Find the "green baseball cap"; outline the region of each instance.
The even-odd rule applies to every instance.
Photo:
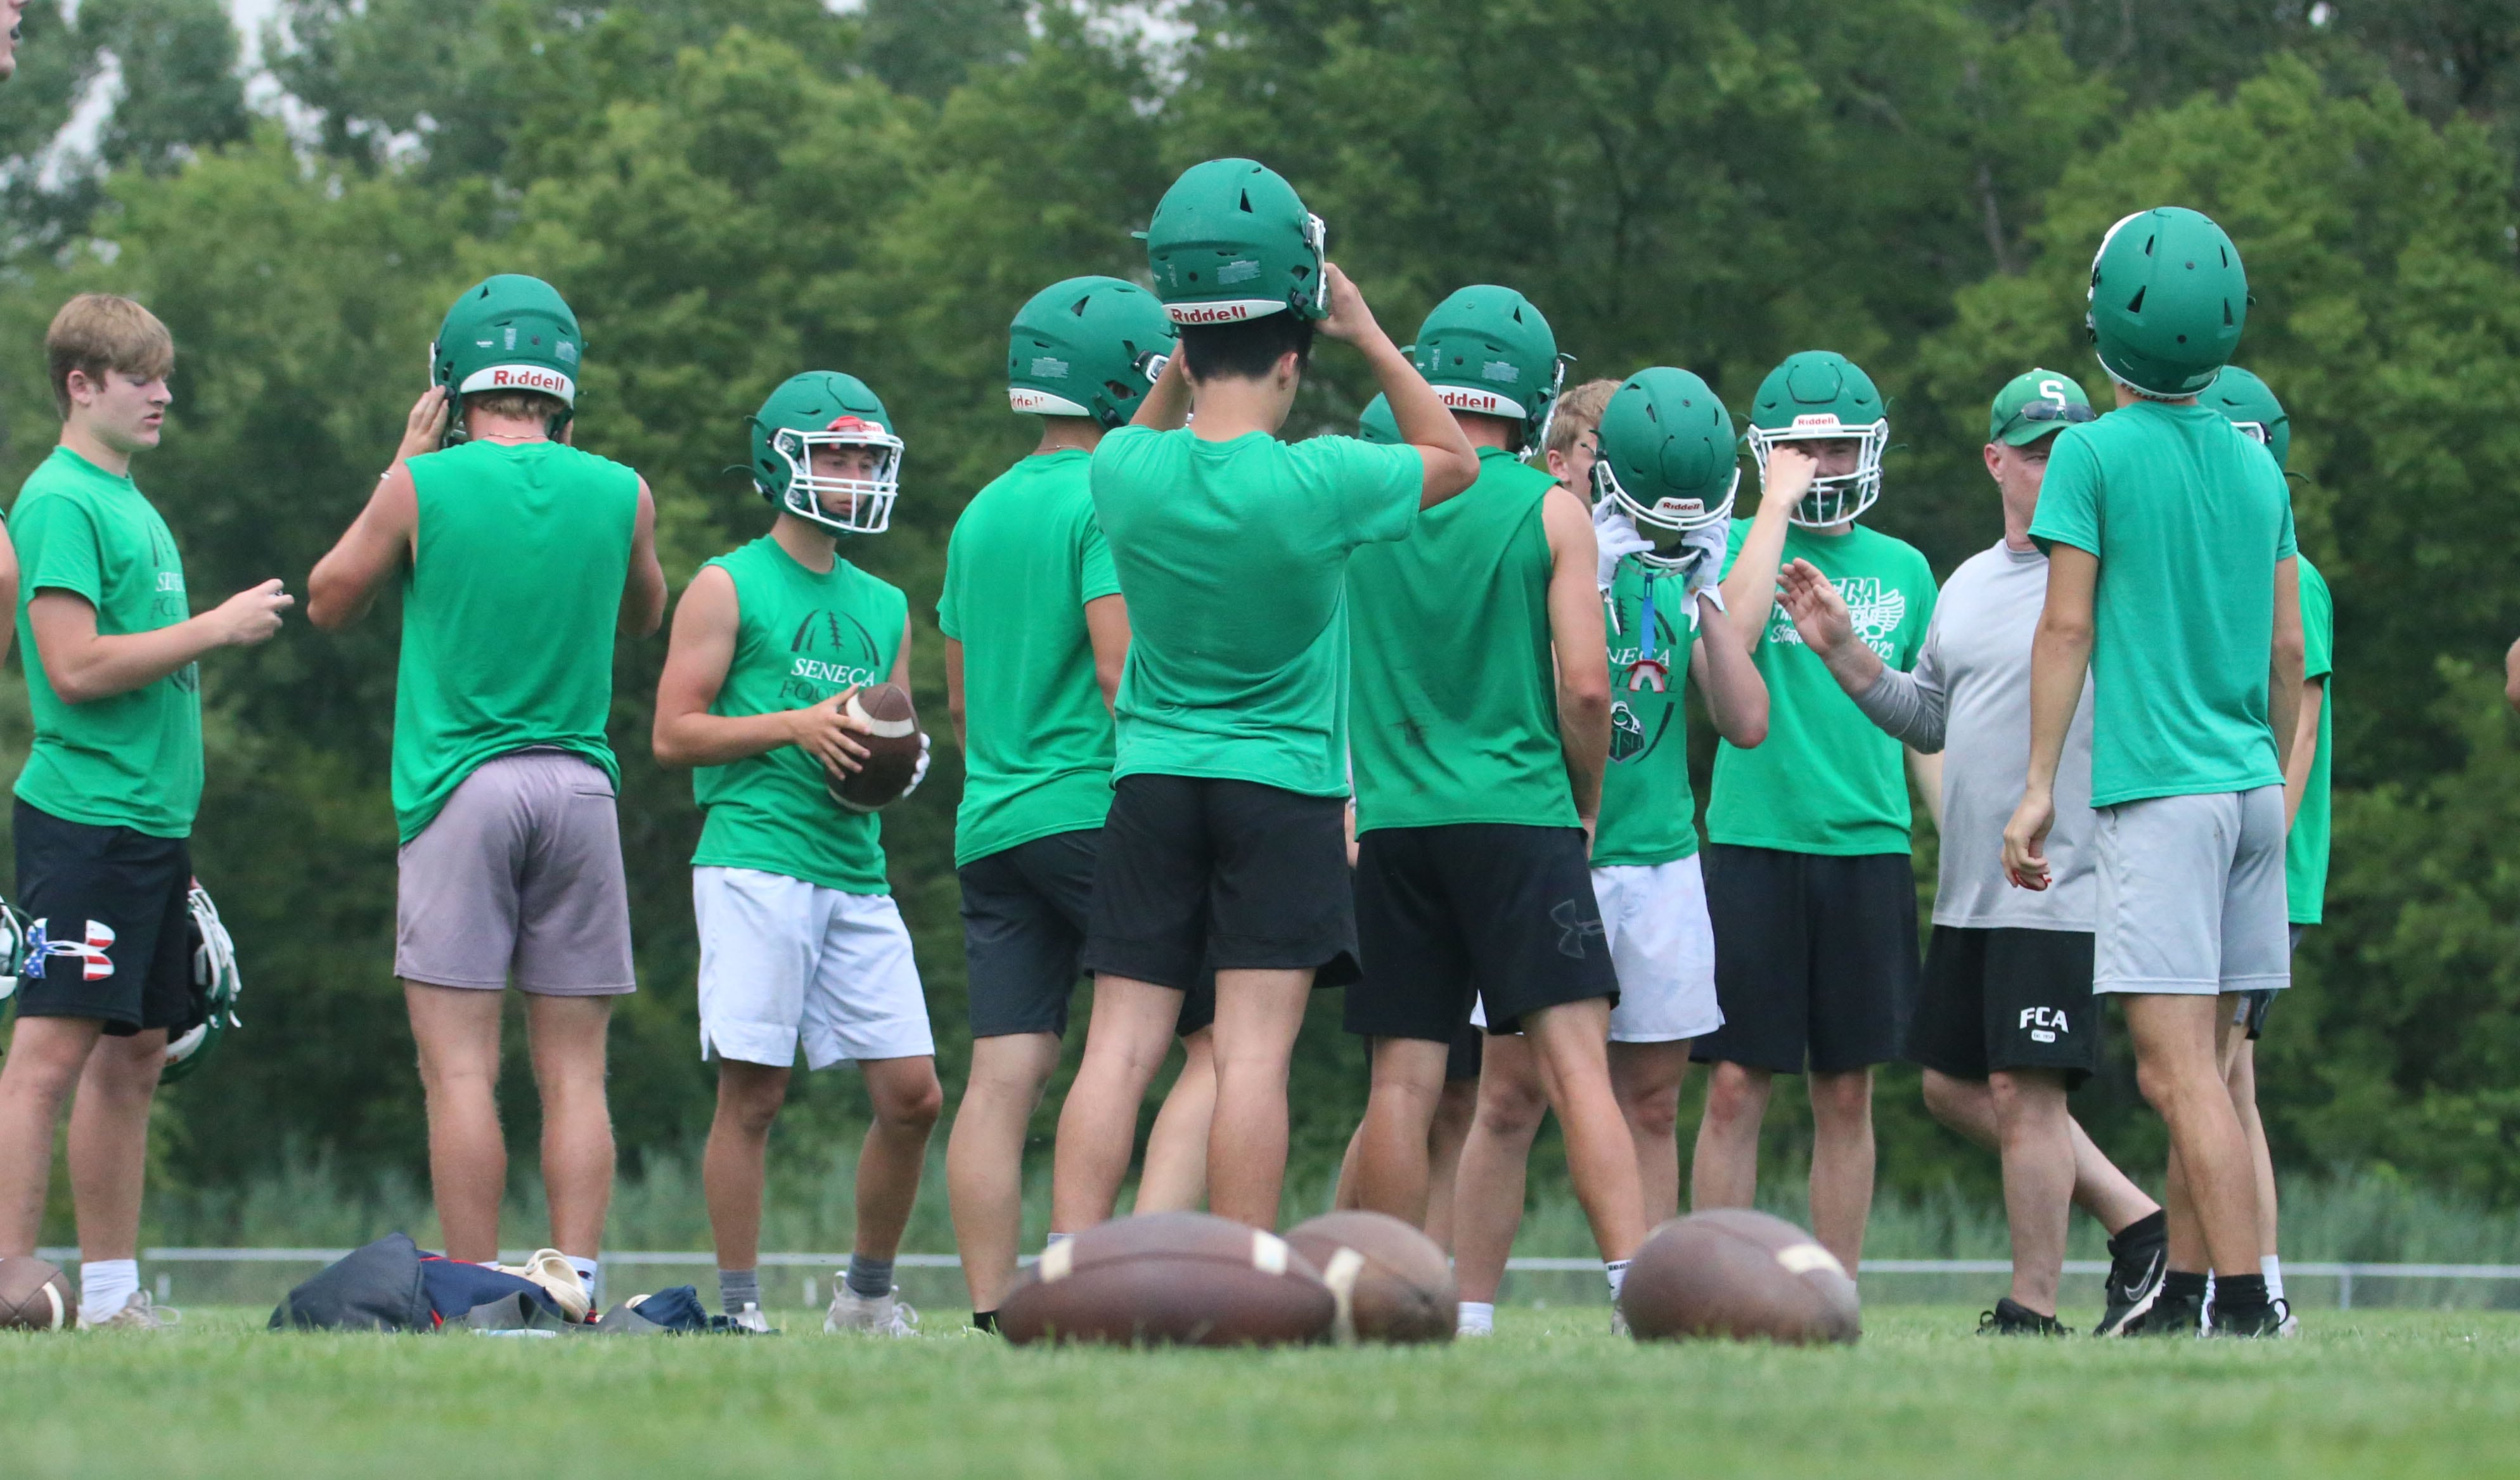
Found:
[[[2023,446],[2063,429],[2065,426],[2096,419],[2086,392],[2071,376],[2035,368],[2012,379],[1996,396],[1991,411],[1989,440]]]

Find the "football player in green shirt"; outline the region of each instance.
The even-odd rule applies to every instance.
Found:
[[[860,688],[909,684],[911,632],[906,595],[839,555],[839,542],[884,532],[898,492],[902,444],[879,398],[856,377],[826,371],[795,375],[771,393],[753,420],[748,472],[777,513],[769,534],[704,564],[679,603],[656,701],[652,745],[659,765],[691,768],[706,820],[692,864],[700,954],[698,989],[702,1054],[719,1058],[719,1095],[703,1168],[723,1301],[739,1323],[761,1330],[757,1261],[766,1144],[800,1050],[810,1071],[854,1061],[874,1110],[856,1167],[856,1229],[848,1270],[835,1277],[825,1330],[898,1337],[916,1334],[917,1314],[898,1300],[891,1270],[942,1103],[928,1016],[907,928],[890,892],[877,816],[839,804],[830,781],[863,763],[865,723],[846,711]]]
[[[2243,1337],[2277,1334],[2286,1313],[2270,1299],[2260,1262],[2260,1202],[2249,1144],[2226,1084],[2220,1050],[2246,992],[2282,989],[2290,981],[2284,873],[2286,762],[2295,738],[2305,657],[2293,523],[2282,472],[2260,447],[2199,399],[2228,362],[2245,323],[2248,286],[2238,250],[2219,225],[2191,209],[2161,207],[2124,217],[2102,241],[2091,274],[2089,323],[2099,360],[2116,382],[2118,410],[2056,436],[2030,533],[2049,550],[2050,573],[2032,659],[2032,749],[2025,792],[2005,830],[2005,870],[2018,885],[2045,889],[2057,766],[2088,674],[2092,688],[2092,804],[2097,814],[2094,992],[2121,994],[2142,1091],[2170,1130],[2170,1269],[2154,1305],[2117,1327],[2125,1335],[2191,1335],[2204,1318],[2207,1269],[2217,1280],[2212,1330]]]
[[[1219,159],[1192,167],[1164,195],[1147,232],[1154,287],[1182,334],[1180,349],[1131,421],[1096,448],[1091,474],[1096,511],[1128,604],[1133,639],[1117,697],[1114,796],[1103,832],[1084,963],[1098,977],[1084,1058],[1062,1111],[1055,1160],[1053,1234],[1072,1233],[1107,1218],[1130,1158],[1139,1104],[1203,968],[1217,971],[1216,1094],[1207,1163],[1212,1211],[1266,1229],[1278,1221],[1286,1146],[1286,1069],[1312,986],[1353,977],[1356,928],[1344,856],[1347,557],[1360,545],[1408,537],[1418,512],[1470,486],[1478,459],[1431,388],[1378,326],[1356,289],[1324,257],[1324,231],[1281,176],[1252,160]],[[1382,448],[1338,435],[1280,442],[1318,328],[1365,355],[1409,444]]]
[[[163,324],[132,299],[92,293],[76,296],[57,314],[45,338],[61,442],[27,477],[14,511],[25,577],[14,620],[23,649],[34,741],[15,787],[14,837],[18,885],[28,925],[11,1052],[0,1063],[0,1258],[32,1256],[42,1219],[61,1109],[76,1096],[69,1150],[81,1261],[81,1323],[152,1330],[162,1322],[139,1282],[137,1248],[151,1105],[167,1054],[168,1029],[189,1021],[193,1008],[189,844],[203,784],[198,659],[221,648],[257,644],[273,637],[293,601],[271,579],[200,615],[191,614],[182,561],[169,526],[129,476],[132,458],[160,444],[175,348]]]
[[[1707,818],[1706,887],[1715,929],[1717,989],[1725,1023],[1693,1044],[1694,1058],[1713,1064],[1691,1175],[1695,1207],[1748,1206],[1755,1190],[1759,1128],[1778,1073],[1806,1073],[1816,1128],[1809,1176],[1814,1235],[1852,1270],[1859,1259],[1874,1180],[1872,1066],[1899,1058],[1919,965],[1906,754],[1922,795],[1937,794],[1938,769],[1875,728],[1837,684],[1774,599],[1781,561],[1807,561],[1840,590],[1863,641],[1898,671],[1914,667],[1938,594],[1925,558],[1909,544],[1857,523],[1879,496],[1889,423],[1873,381],[1842,354],[1807,350],[1787,357],[1759,385],[1747,434],[1762,474],[1762,498],[1755,519],[1733,519],[1723,593],[1734,633],[1752,649],[1771,696],[1769,736],[1757,750],[1720,744]]]

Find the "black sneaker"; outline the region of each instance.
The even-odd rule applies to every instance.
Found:
[[[2062,1336],[2068,1334],[2067,1328],[2053,1316],[2043,1316],[2006,1297],[2000,1298],[1995,1310],[1982,1313],[1977,1331],[1978,1335],[2022,1336]]]
[[[2160,1298],[2167,1270],[2167,1236],[2139,1240],[2123,1249],[2112,1247],[2112,1262],[2105,1282],[2106,1311],[2093,1335],[2102,1337],[2132,1334],[2128,1324],[2146,1315]]]
[[[2130,1317],[2112,1333],[2128,1337],[2199,1336],[2203,1323],[2204,1303],[2200,1297],[2160,1292],[2156,1284],[2154,1296],[2140,1313]]]
[[[2216,1309],[2206,1334],[2216,1337],[2244,1338],[2277,1338],[2294,1334],[2299,1327],[2292,1322],[2288,1302],[2276,1298],[2249,1315]]]

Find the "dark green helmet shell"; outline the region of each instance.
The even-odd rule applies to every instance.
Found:
[[[2095,254],[2088,296],[2087,326],[2100,361],[2112,377],[2138,393],[2157,398],[2176,398],[2202,393],[2234,352],[2245,325],[2249,300],[2245,271],[2235,245],[2217,223],[2194,209],[2165,206],[2128,215],[2111,228]]]
[[[2244,433],[2267,448],[2281,469],[2287,465],[2290,434],[2288,414],[2263,379],[2239,366],[2226,366],[2199,399],[2201,403],[2221,412]]]
[[[1610,497],[1638,525],[1684,533],[1729,520],[1740,474],[1732,416],[1702,379],[1687,370],[1656,366],[1631,375],[1606,401],[1597,431],[1598,453],[1593,471],[1596,501]]]
[[[1154,291],[1177,325],[1225,324],[1288,311],[1303,319],[1319,319],[1326,314],[1325,229],[1283,178],[1254,159],[1229,158],[1208,160],[1186,171],[1162,197],[1145,234]]]
[[[1755,394],[1747,436],[1763,478],[1776,444],[1803,440],[1854,439],[1860,443],[1858,465],[1853,472],[1814,477],[1810,490],[1789,516],[1792,522],[1811,527],[1827,527],[1853,520],[1879,499],[1888,429],[1885,403],[1870,377],[1840,352],[1811,349],[1787,356],[1762,382]]]
[[[1378,393],[1360,415],[1358,434],[1363,440],[1377,444],[1396,445],[1405,441],[1385,395]]]
[[[575,315],[555,289],[539,278],[504,273],[485,280],[466,292],[447,312],[430,349],[431,382],[445,388],[451,400],[481,391],[523,390],[542,392],[573,407],[584,344]]]
[[[884,531],[896,497],[903,445],[880,399],[856,376],[818,370],[793,376],[772,392],[751,422],[751,475],[760,494],[778,509],[838,533],[871,534]],[[878,449],[878,466],[871,478],[819,476],[811,471],[811,449],[817,446],[866,446]],[[834,503],[845,505],[842,514],[830,512]]]
[[[1107,429],[1127,424],[1172,353],[1178,336],[1161,302],[1147,290],[1118,278],[1092,276],[1067,279],[1040,292],[1019,310],[1012,323],[1008,363],[1008,390],[1011,409],[1032,415],[1085,417]]]
[[[1562,381],[1563,367],[1552,328],[1536,306],[1514,289],[1479,284],[1454,292],[1427,315],[1410,351],[1413,362],[1449,409],[1521,422],[1527,446],[1541,442]]]

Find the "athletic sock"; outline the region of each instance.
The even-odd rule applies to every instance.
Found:
[[[2217,1278],[2217,1319],[2252,1317],[2262,1314],[2269,1305],[2268,1289],[2263,1275],[2236,1275]]]
[[[1056,1232],[1049,1232],[1046,1236],[1045,1248],[1057,1245],[1073,1237],[1071,1233]]]
[[[998,1331],[998,1312],[994,1310],[972,1312],[971,1325],[977,1331],[994,1334]]]
[[[1625,1277],[1631,1264],[1630,1259],[1604,1263],[1604,1270],[1612,1301],[1616,1303],[1620,1295]]]
[[[139,1290],[137,1259],[82,1261],[80,1268],[80,1321],[85,1323],[96,1323],[118,1314]]]
[[[2272,1255],[2262,1257],[2260,1263],[2269,1302],[2282,1300],[2284,1295],[2279,1257]]]
[[[562,1255],[580,1278],[589,1298],[591,1310],[601,1305],[601,1265],[599,1260]]]
[[[1493,1302],[1461,1301],[1458,1312],[1458,1332],[1463,1334],[1493,1334],[1495,1307]]]
[[[2207,1297],[2210,1287],[2207,1273],[2171,1270],[2165,1274],[2161,1295],[2166,1299],[2192,1299],[2201,1302]]]
[[[846,1284],[853,1293],[866,1298],[880,1298],[892,1293],[893,1258],[878,1259],[858,1253],[852,1253],[845,1278]]]
[[[757,1269],[733,1270],[721,1269],[717,1273],[723,1310],[730,1316],[740,1315],[746,1304],[759,1307],[761,1300]]]
[[[2166,1213],[2156,1208],[2156,1211],[2128,1225],[2108,1240],[2109,1251],[2115,1256],[2143,1243],[2166,1240]]]

